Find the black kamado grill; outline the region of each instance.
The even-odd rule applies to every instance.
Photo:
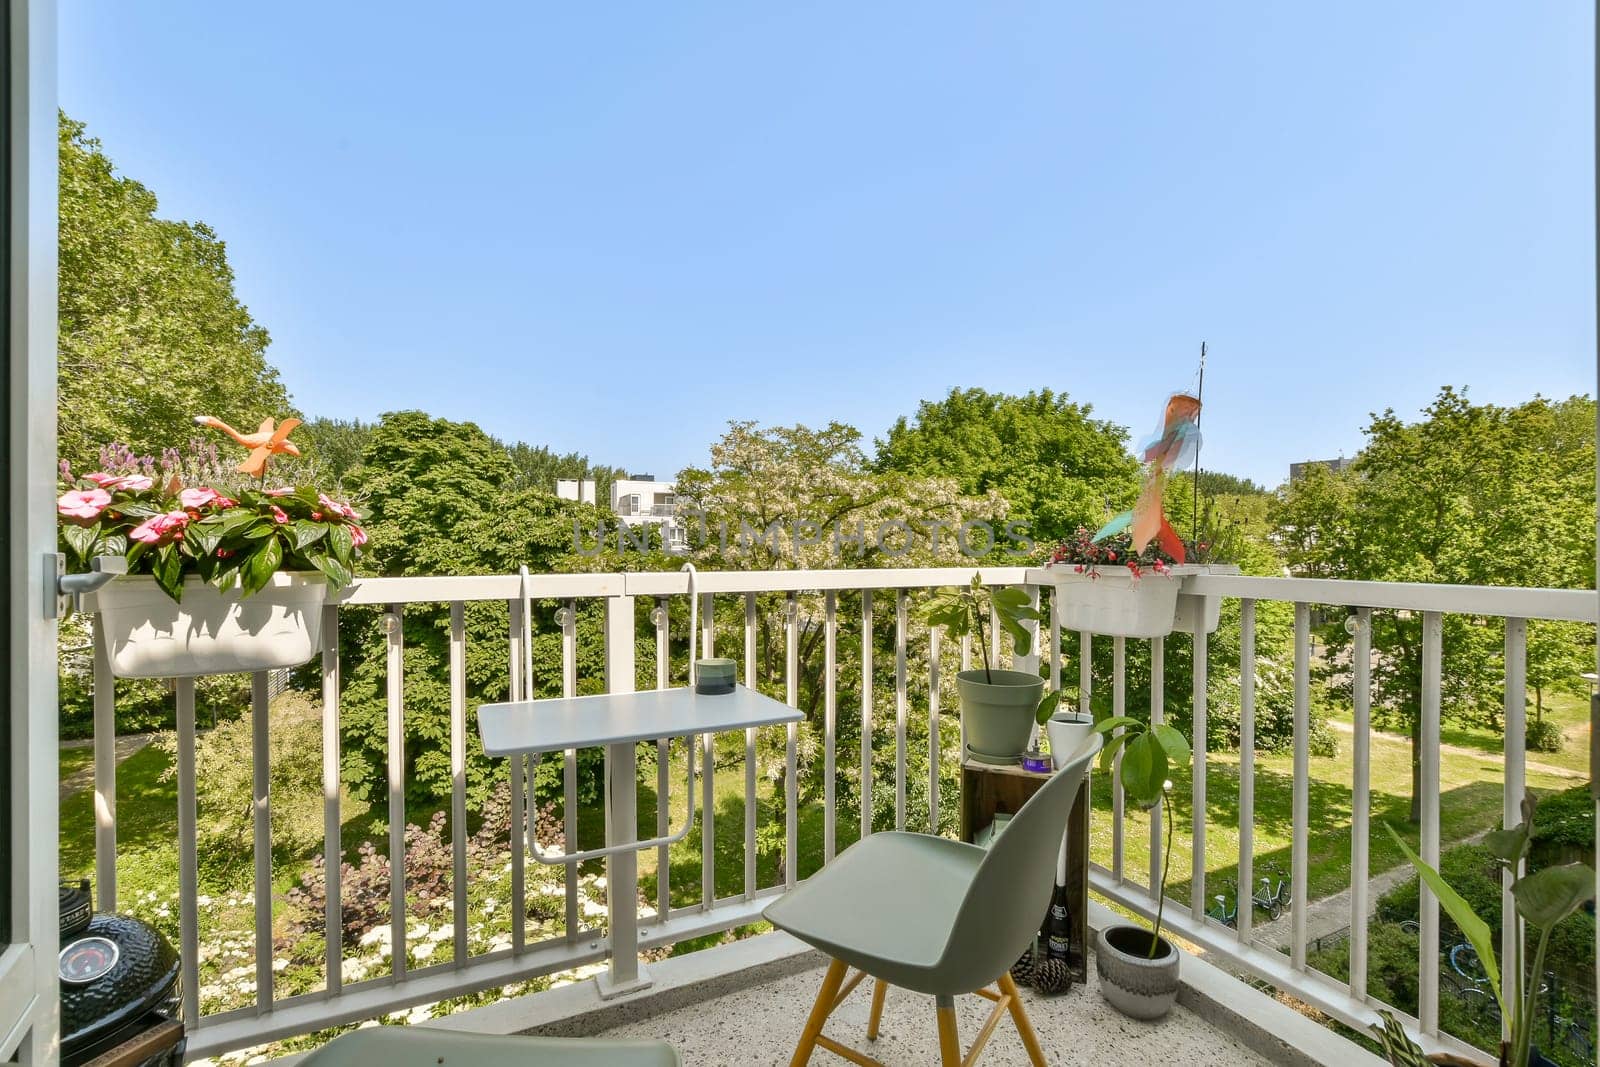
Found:
[[[180,966],[179,958],[165,937],[150,925],[128,916],[92,913],[87,881],[60,885],[61,951],[59,957],[62,1044],[61,1067],[81,1067],[92,1062],[98,1067],[176,1067],[182,1063],[185,1042],[176,1004]]]

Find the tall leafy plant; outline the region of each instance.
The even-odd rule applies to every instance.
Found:
[[[1530,792],[1522,802],[1523,821],[1514,827],[1490,832],[1483,841],[1503,872],[1512,876],[1511,891],[1517,916],[1539,932],[1530,967],[1526,958],[1527,930],[1518,924],[1509,969],[1518,979],[1510,989],[1504,986],[1491,928],[1431,865],[1419,858],[1388,823],[1386,829],[1476,952],[1509,1030],[1510,1040],[1502,1044],[1501,1063],[1510,1067],[1527,1067],[1531,1057],[1533,1033],[1539,1017],[1536,1012],[1545,960],[1553,928],[1595,898],[1596,874],[1587,864],[1571,863],[1547,867],[1527,875],[1520,874],[1527,859],[1533,834],[1536,799]]]
[[[961,639],[977,633],[986,681],[992,684],[992,665],[984,620],[992,614],[997,625],[1012,637],[1017,655],[1028,655],[1032,647],[1032,635],[1022,624],[1024,620],[1039,621],[1043,615],[1029,603],[1028,595],[1020,588],[1008,587],[991,590],[982,583],[981,576],[975,574],[968,587],[941,590],[931,599],[925,610],[925,618],[930,626],[942,626],[950,637]]]
[[[1171,860],[1173,829],[1176,823],[1171,802],[1172,783],[1168,776],[1170,769],[1188,767],[1191,756],[1190,744],[1179,730],[1165,723],[1151,724],[1126,716],[1107,716],[1097,720],[1093,731],[1109,736],[1098,760],[1102,771],[1109,771],[1117,755],[1121,754],[1120,780],[1124,795],[1142,810],[1151,811],[1159,804],[1163,806],[1167,831],[1165,853],[1156,897],[1158,904],[1147,958],[1155,959],[1161,944],[1160,936],[1164,914],[1165,890]]]

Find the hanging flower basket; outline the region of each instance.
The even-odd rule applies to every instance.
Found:
[[[1129,638],[1150,638],[1164,636],[1173,630],[1180,582],[1173,576],[1150,573],[1139,578],[1123,567],[1085,568],[1066,566],[1047,568],[1038,572],[1043,583],[1054,586],[1061,629],[1065,632],[1080,632]]]
[[[1204,573],[1238,573],[1238,567],[1210,565],[1173,565],[1163,572],[1147,571],[1137,576],[1123,566],[1077,567],[1073,565],[1058,565],[1029,572],[1028,582],[1053,586],[1059,599],[1060,626],[1064,632],[1086,632],[1097,635],[1141,639],[1163,637],[1173,632],[1194,633],[1199,625],[1209,634],[1219,627],[1221,597],[1183,594],[1184,577]]]
[[[108,643],[113,674],[129,678],[169,678],[267,670],[301,665],[320,650],[322,607],[329,594],[349,583],[367,536],[353,507],[310,485],[269,486],[266,476],[271,456],[301,454],[286,439],[299,420],[266,421],[255,434],[240,434],[213,417],[201,416],[198,424],[220,427],[252,451],[245,461],[230,471],[204,442],[193,442],[188,455],[169,449],[157,460],[115,444],[101,450],[100,470],[75,476],[68,461],[61,461],[62,493],[57,501],[59,545],[71,572],[91,571],[100,557],[119,558],[126,574],[98,588],[89,604]]]
[[[196,577],[184,578],[181,601],[175,601],[150,577],[118,577],[94,595],[108,642],[113,675],[128,678],[166,678],[255,671],[298,666],[310,660],[320,650],[322,609],[327,593],[327,581],[321,574],[282,572],[272,575],[263,589],[244,599],[238,586],[223,593]]]

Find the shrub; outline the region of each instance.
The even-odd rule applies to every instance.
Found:
[[[1562,729],[1556,724],[1547,720],[1537,720],[1526,724],[1526,747],[1528,751],[1554,753],[1562,751],[1565,738]]]
[[[1543,796],[1539,799],[1534,836],[1534,863],[1541,863],[1540,849],[1557,850],[1574,849],[1585,855],[1592,855],[1595,839],[1594,803],[1587,784]]]
[[[196,737],[197,840],[200,863],[216,879],[251,866],[253,854],[253,714],[247,710],[240,718],[222,722]],[[269,707],[269,782],[274,855],[277,862],[299,860],[323,842],[321,710],[300,693],[285,693]],[[165,775],[175,775],[176,735],[167,733],[156,742],[175,759]],[[362,814],[366,807],[346,796],[342,801],[346,817]]]

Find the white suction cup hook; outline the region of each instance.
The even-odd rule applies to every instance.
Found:
[[[698,614],[697,573],[693,563],[685,563],[680,569],[688,574],[687,587],[691,616],[689,658],[689,684],[692,689],[697,683],[697,671],[696,667],[698,635]]]
[[[1352,636],[1357,636],[1360,632],[1362,623],[1356,614],[1350,614],[1345,620],[1343,626],[1348,635]]]

